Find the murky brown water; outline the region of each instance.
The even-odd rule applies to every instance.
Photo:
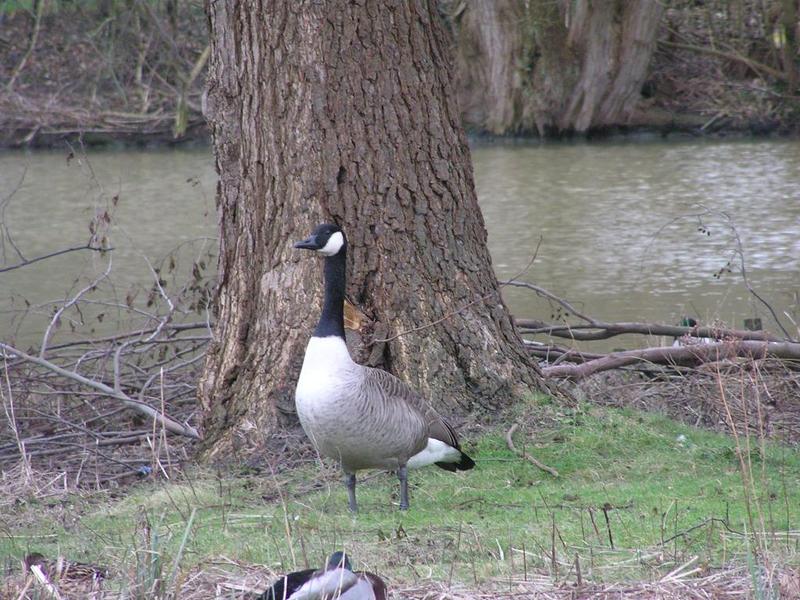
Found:
[[[5,214],[5,223],[16,245],[28,259],[64,248],[87,243],[90,237],[89,222],[97,210],[109,210],[113,215],[113,228],[110,238],[114,248],[112,275],[96,293],[87,295],[88,300],[103,303],[84,307],[82,331],[107,331],[121,314],[112,304],[124,304],[126,296],[140,286],[134,303],[145,310],[147,291],[154,279],[146,258],[157,268],[164,257],[176,248],[180,273],[175,279],[187,280],[193,261],[217,247],[215,201],[216,179],[209,148],[172,150],[123,150],[89,151],[88,160],[77,158],[66,161],[67,152],[0,152],[0,201],[15,188],[24,172],[22,184],[9,201]],[[20,344],[35,344],[40,340],[54,303],[69,297],[106,269],[109,255],[80,251],[53,258],[15,271],[0,273],[0,338],[15,336]],[[2,240],[0,262],[9,265],[19,263],[19,258],[7,238]],[[70,329],[65,321],[59,336]],[[95,317],[99,314],[104,315],[102,324]],[[115,207],[111,201],[116,195],[119,199]]]
[[[704,142],[692,141],[533,146],[529,145],[477,147],[473,153],[479,197],[489,232],[489,245],[499,277],[513,276],[529,262],[540,236],[542,240],[536,262],[525,278],[566,298],[590,315],[609,321],[643,320],[678,324],[682,315],[693,315],[704,323],[719,319],[741,328],[745,317],[761,317],[766,328],[777,330],[764,309],[747,291],[738,272],[736,233],[740,236],[748,276],[752,286],[779,311],[799,320],[800,302],[800,144],[796,141],[764,141]],[[511,289],[505,294],[516,313],[545,319],[552,313],[548,305],[527,292]],[[713,275],[733,258],[732,272],[716,279]],[[642,343],[641,339],[609,341],[607,346]],[[796,333],[789,319],[783,316],[785,326]],[[711,235],[697,230],[704,227]]]
[[[766,312],[747,292],[738,273],[713,277],[735,254],[737,245],[731,222],[740,238],[751,283],[777,309],[798,318],[800,286],[800,143],[793,141],[692,142],[525,145],[521,144],[477,145],[473,149],[477,185],[495,267],[500,277],[515,275],[528,263],[541,236],[537,260],[524,278],[567,298],[588,313],[605,320],[645,320],[676,323],[687,313],[707,322],[716,318],[740,327],[744,318],[759,316],[774,331]],[[186,264],[216,244],[215,178],[209,149],[92,151],[88,162],[65,160],[65,152],[0,153],[0,200],[7,197],[27,168],[23,183],[7,204],[4,221],[17,247],[27,258],[87,242],[90,215],[116,195],[113,282],[120,299],[135,282],[146,284],[152,279],[143,255],[154,263],[179,244]],[[81,251],[0,275],[0,337],[7,339],[19,328],[18,339],[34,343],[46,321],[44,314],[22,317],[26,300],[34,305],[61,299],[85,283],[87,275],[104,270],[107,258]],[[508,301],[517,315],[548,318],[553,311],[529,292],[505,288]],[[5,236],[2,245],[5,266],[18,261],[11,243]]]

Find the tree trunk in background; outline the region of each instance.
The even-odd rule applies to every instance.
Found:
[[[467,124],[492,133],[537,132],[541,135],[578,132],[634,122],[641,98],[640,93],[654,49],[663,6],[656,0],[629,2],[622,0],[534,0],[523,3],[512,0],[473,0],[450,18],[460,40],[457,64],[461,65],[459,94],[465,107],[486,106],[484,111],[468,111],[463,115]]]
[[[208,2],[211,38],[208,108],[219,175],[218,202],[221,225],[217,326],[200,387],[209,457],[239,452],[247,456],[261,448],[286,414],[294,411],[294,389],[306,343],[319,315],[321,302],[321,260],[292,248],[291,242],[306,236],[317,223],[332,220],[343,226],[349,238],[348,294],[374,322],[374,338],[390,337],[443,318],[466,305],[458,314],[431,327],[365,349],[371,358],[432,399],[434,405],[446,412],[505,405],[540,383],[539,372],[527,356],[499,294],[486,244],[486,233],[476,199],[470,157],[451,86],[450,44],[431,1],[353,2],[346,0],[313,1]]]
[[[473,0],[467,7],[462,2],[450,9],[464,12],[456,29],[456,59],[457,87],[465,122],[477,124],[490,133],[500,134],[513,132],[515,125],[521,123],[525,88],[523,84],[524,72],[520,67],[519,61],[526,52],[525,28],[522,24],[526,17],[525,4],[516,0]],[[461,16],[457,14],[450,19]]]
[[[782,46],[782,59],[784,72],[786,76],[787,88],[787,93],[794,94],[798,83],[797,70],[795,64],[798,49],[797,42],[797,0],[782,0],[781,7],[781,23],[784,36],[784,42]]]

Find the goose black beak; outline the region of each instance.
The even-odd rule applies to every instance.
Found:
[[[320,247],[316,240],[316,236],[312,236],[304,240],[300,241],[294,243],[294,248],[301,249],[317,250]]]

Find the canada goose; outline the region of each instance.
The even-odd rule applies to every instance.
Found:
[[[295,393],[296,408],[302,427],[322,455],[339,460],[344,471],[350,510],[356,512],[356,471],[373,468],[396,470],[400,483],[400,509],[408,509],[407,469],[433,464],[448,471],[467,470],[474,467],[474,461],[460,450],[458,439],[451,425],[428,405],[426,401],[396,377],[385,371],[360,365],[353,361],[346,346],[343,316],[346,276],[346,239],[343,231],[336,225],[324,224],[318,226],[308,239],[295,243],[295,248],[313,250],[325,257],[324,272],[324,301],[320,320],[308,344]]]
[[[368,572],[353,572],[348,556],[341,552],[335,552],[329,558],[324,568],[317,571],[310,569],[290,573],[282,577],[260,596],[258,600],[314,600],[318,599],[365,600],[386,600],[386,584],[379,576]]]

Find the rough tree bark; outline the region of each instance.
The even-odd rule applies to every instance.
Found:
[[[478,126],[493,134],[511,133],[526,120],[522,113],[525,103],[525,73],[519,62],[527,50],[524,22],[527,16],[524,3],[517,0],[473,0],[469,4],[445,5],[455,12],[450,17],[458,22],[456,29],[456,60],[457,88],[464,122]]]
[[[452,12],[451,20],[458,36],[459,96],[467,111],[463,114],[466,124],[494,133],[537,132],[541,135],[579,132],[636,123],[641,105],[640,93],[655,46],[658,26],[664,6],[656,0],[629,2],[622,0],[535,0],[525,3],[514,0],[472,0],[465,5],[449,2]],[[475,106],[486,106],[484,110],[474,110]]]
[[[380,2],[274,0],[269,3],[212,1],[207,4],[212,37],[207,111],[212,127],[219,176],[218,203],[221,225],[217,327],[200,388],[208,456],[257,450],[294,407],[293,392],[305,345],[319,314],[321,299],[321,262],[291,249],[291,241],[304,237],[320,221],[335,221],[344,227],[349,238],[348,295],[374,321],[374,339],[382,339],[436,321],[464,307],[457,315],[426,328],[365,348],[372,361],[392,371],[426,395],[443,411],[502,406],[542,381],[539,372],[527,356],[499,294],[486,245],[486,232],[476,200],[470,157],[451,86],[448,38],[431,0]]]

